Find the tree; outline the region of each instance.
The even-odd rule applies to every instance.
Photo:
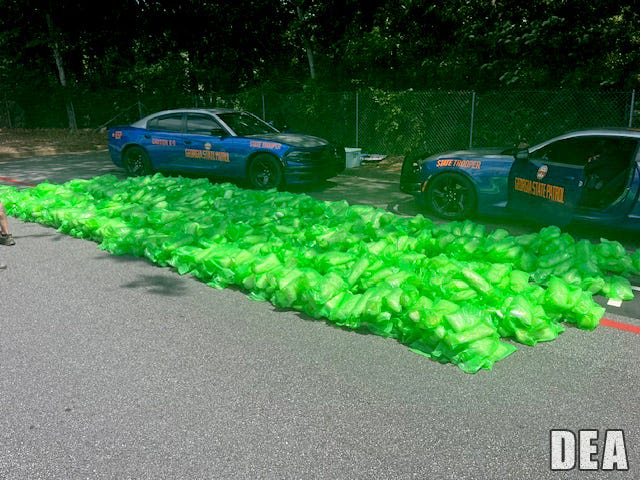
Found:
[[[628,89],[640,87],[640,18],[635,0],[533,0],[527,3],[516,0],[238,0],[113,0],[101,3],[67,0],[0,0],[0,83],[7,95],[23,103],[66,104],[68,126],[74,128],[73,113],[89,93],[118,89],[120,100],[135,95],[151,96],[156,108],[248,90],[298,91],[311,85],[318,90],[347,90],[371,87],[387,90],[418,89],[486,90],[507,88],[532,89]],[[58,123],[54,108],[47,108]]]
[[[66,76],[63,59],[57,33],[54,27],[51,15],[48,11],[45,15],[46,19],[52,52],[58,72],[59,80],[64,93],[66,108],[70,130],[77,130],[77,125],[75,113],[72,99],[68,93]]]

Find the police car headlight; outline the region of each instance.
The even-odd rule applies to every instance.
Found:
[[[287,161],[300,162],[309,162],[313,160],[312,156],[312,152],[310,152],[299,150],[295,150],[287,153],[285,157]]]

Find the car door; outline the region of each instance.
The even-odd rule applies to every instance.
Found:
[[[223,140],[228,133],[211,115],[204,113],[187,113],[186,118],[185,130],[180,140],[182,148],[180,162],[180,166],[182,170],[206,173],[219,174],[225,170],[224,166],[229,162],[229,155],[223,147]]]
[[[587,162],[590,145],[594,140],[587,137],[575,137],[552,142],[534,150],[528,155],[516,158],[510,171],[509,180],[509,207],[514,213],[539,223],[565,225],[571,221],[579,204],[584,184],[584,166]]]
[[[182,135],[184,120],[183,114],[179,112],[162,115],[153,118],[147,122],[147,131],[144,135],[145,141],[145,147],[149,154],[150,159],[154,168],[161,170],[169,169],[179,161],[182,154],[180,142]]]
[[[217,113],[216,118],[233,134],[222,138],[222,144],[224,151],[228,153],[230,162],[223,166],[227,168],[224,175],[237,178],[246,178],[247,162],[250,156],[257,151],[268,150],[280,157],[285,149],[284,145],[279,142],[263,138],[263,135],[276,134],[277,130],[254,115],[247,112],[237,111]]]

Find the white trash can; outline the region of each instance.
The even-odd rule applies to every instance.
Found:
[[[355,148],[345,147],[346,168],[355,168],[360,166],[361,162],[361,148]]]

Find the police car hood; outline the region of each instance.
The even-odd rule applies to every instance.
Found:
[[[328,145],[328,141],[321,138],[309,135],[283,132],[281,133],[265,134],[253,136],[251,137],[262,140],[266,140],[272,142],[276,142],[299,148],[313,148],[322,147]]]

